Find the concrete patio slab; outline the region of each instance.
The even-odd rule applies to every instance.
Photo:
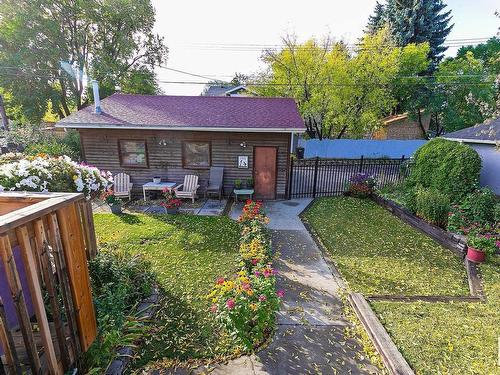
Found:
[[[205,203],[202,207],[198,212],[197,215],[204,216],[220,216],[223,214],[228,202],[227,199],[218,200],[212,199],[207,199]]]

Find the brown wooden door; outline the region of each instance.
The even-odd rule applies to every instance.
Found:
[[[254,147],[254,170],[255,196],[259,199],[275,199],[276,195],[277,156],[277,149],[274,147]]]

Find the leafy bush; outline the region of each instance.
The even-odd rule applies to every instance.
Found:
[[[357,173],[350,178],[349,183],[348,189],[348,193],[352,196],[360,198],[365,198],[373,194],[375,185],[376,185],[376,181],[375,177],[370,175],[366,173]]]
[[[409,188],[413,188],[419,185],[437,190],[449,197],[450,201],[454,203],[461,201],[466,195],[474,190],[478,184],[481,167],[481,160],[477,152],[469,146],[461,143],[450,141],[441,138],[437,138],[432,140],[417,150],[414,157],[414,164],[406,183]]]
[[[446,227],[448,216],[450,209],[450,202],[448,197],[437,190],[429,189],[417,189],[415,202],[417,215],[430,223],[434,224],[441,227]]]
[[[12,127],[10,131],[1,133],[8,143],[16,145],[16,150],[25,152],[28,155],[35,155],[39,153],[43,153],[52,156],[58,156],[67,155],[76,160],[80,160],[80,140],[79,133],[75,130],[69,130],[62,136],[56,134],[50,131],[45,130],[39,125],[23,125],[17,124]]]
[[[269,333],[273,330],[275,322],[275,314],[279,306],[279,298],[284,296],[282,291],[275,292],[275,272],[271,265],[271,245],[266,225],[270,221],[263,211],[262,202],[247,200],[239,220],[242,225],[239,254],[241,258],[242,270],[232,278],[219,278],[211,292],[207,296],[212,302],[211,310],[225,330],[240,344],[247,350],[251,350],[260,344]]]
[[[500,242],[498,238],[491,234],[486,234],[472,233],[467,236],[467,245],[477,250],[482,251],[486,254],[487,259],[496,253],[495,252],[500,248]]]
[[[70,156],[72,158],[78,157],[69,146],[63,143],[58,142],[54,141],[49,141],[51,142],[38,143],[27,145],[24,150],[24,154],[31,156],[36,156],[40,154],[44,154],[49,156],[56,157],[66,155]]]
[[[153,286],[156,282],[155,276],[150,270],[151,266],[142,257],[116,253],[112,251],[100,251],[96,257],[89,262],[89,268],[98,327],[98,335],[96,340],[85,355],[83,363],[84,369],[93,373],[102,373],[114,356],[115,350],[121,346],[133,344],[145,333],[145,326],[133,315],[134,306],[143,299],[151,294]]]
[[[101,194],[110,187],[113,180],[112,175],[108,172],[101,171],[94,167],[83,164],[76,163],[66,156],[55,158],[44,156],[39,156],[35,157],[27,157],[20,160],[2,164],[0,164],[0,191],[4,190],[17,191],[29,191],[74,192],[82,192],[89,198]]]
[[[449,217],[448,226],[448,230],[453,232],[465,234],[480,227],[484,227],[493,226],[497,222],[496,211],[499,208],[495,194],[489,188],[483,188],[475,191],[466,196],[466,197],[462,203],[453,206]]]

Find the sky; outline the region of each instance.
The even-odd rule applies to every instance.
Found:
[[[328,34],[336,40],[341,39],[348,43],[355,43],[362,33],[377,0],[310,0],[306,1],[286,0],[252,0],[248,1],[222,0],[203,1],[185,0],[180,1],[152,0],[156,13],[155,32],[165,37],[165,41],[169,49],[167,67],[215,79],[230,80],[236,72],[251,74],[263,68],[260,59],[262,46],[280,44],[281,37],[287,34],[296,34],[300,42],[313,37],[320,38]],[[495,35],[500,24],[500,19],[494,16],[495,9],[500,11],[500,3],[496,0],[444,0],[452,12],[454,27],[447,40],[453,40],[469,38],[487,38]],[[198,84],[182,84],[160,83],[163,92],[168,95],[199,95],[205,86]],[[159,81],[172,81],[207,82],[207,78],[195,77],[159,68],[157,72]],[[458,48],[449,48],[447,55],[453,56]]]

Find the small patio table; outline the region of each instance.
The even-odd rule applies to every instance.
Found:
[[[251,198],[249,199],[253,199],[254,189],[234,189],[233,193],[234,193],[236,201],[238,201],[238,196],[241,195],[247,195]]]
[[[176,183],[170,182],[161,182],[159,183],[149,182],[143,185],[143,192],[144,200],[145,202],[147,200],[146,191],[149,190],[163,191],[166,187],[168,190],[171,190],[175,187]]]

